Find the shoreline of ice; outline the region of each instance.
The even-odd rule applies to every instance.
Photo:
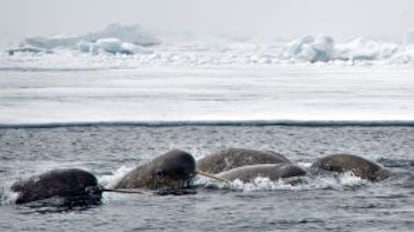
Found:
[[[276,126],[299,127],[414,127],[414,120],[407,119],[405,120],[326,120],[220,120],[213,121],[208,120],[167,121],[105,121],[84,121],[52,122],[38,122],[4,123],[0,123],[0,129],[17,128],[33,129],[40,128],[58,128],[63,127],[67,128],[74,127],[156,127],[160,128],[165,127],[195,127],[199,126],[206,127],[229,127],[251,127]]]
[[[190,67],[144,66],[140,65],[130,69],[100,69],[94,70],[64,69],[60,70],[46,69],[40,72],[19,70],[5,70],[0,77],[0,124],[16,125],[26,124],[94,123],[179,122],[274,121],[349,121],[353,122],[392,121],[414,121],[414,87],[412,79],[414,71],[413,67],[403,68],[399,67],[355,66],[350,67],[334,66],[321,67],[313,65],[292,65],[220,67]],[[48,68],[46,64],[37,68]]]

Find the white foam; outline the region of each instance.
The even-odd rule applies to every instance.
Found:
[[[16,200],[19,194],[17,192],[11,191],[11,185],[14,183],[12,182],[3,182],[1,186],[0,187],[0,205],[7,204],[13,204]]]
[[[298,188],[291,184],[286,181],[287,180],[280,179],[276,181],[272,181],[268,178],[261,177],[257,177],[251,182],[243,182],[237,179],[232,182],[230,188],[234,190],[250,192],[253,191],[265,191],[286,190],[293,190],[298,189]]]
[[[109,188],[114,188],[116,185],[125,175],[127,173],[133,169],[134,169],[134,166],[121,166],[120,168],[116,170],[113,174],[109,175],[104,175],[100,177],[98,177],[98,182],[103,186],[106,188],[111,189]]]
[[[197,178],[195,182],[196,185],[205,186],[210,188],[227,189],[231,189],[231,190],[248,192],[265,191],[291,190],[296,191],[318,189],[334,189],[340,191],[359,186],[368,184],[369,182],[353,175],[352,173],[343,173],[343,174],[324,176],[308,176],[279,179],[272,182],[269,178],[257,177],[252,182],[244,182],[237,179],[228,184],[209,179],[201,178]]]
[[[310,162],[300,161],[295,163],[302,168],[306,169],[310,167],[313,163],[314,162]]]
[[[341,191],[351,188],[356,187],[363,185],[365,185],[369,183],[368,181],[354,175],[350,172],[344,172],[346,173],[339,174],[333,173],[333,175],[314,176],[306,177],[305,182],[306,184],[302,185],[304,189],[327,189],[327,188],[336,190]]]
[[[341,173],[339,180],[340,185],[347,186],[356,186],[365,184],[369,183],[367,180],[363,179],[359,178],[361,177],[356,176],[351,172],[346,172],[342,174]]]

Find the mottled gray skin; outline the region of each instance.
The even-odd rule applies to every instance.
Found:
[[[11,190],[19,193],[16,203],[17,204],[21,204],[34,201],[41,200],[53,197],[68,197],[77,198],[75,197],[86,199],[100,200],[102,191],[94,175],[86,171],[79,169],[59,169],[47,172],[40,175],[34,176],[26,180],[18,182],[12,185]]]
[[[390,172],[373,162],[365,159],[361,157],[355,155],[343,154],[334,154],[321,158],[312,164],[311,169],[321,169],[329,171],[337,172],[341,173],[346,172],[351,172],[355,175],[363,179],[367,179],[373,181],[377,181],[385,179],[390,176]]]
[[[290,163],[288,159],[282,155],[271,151],[262,151],[250,149],[234,148],[229,148],[210,155],[204,157],[197,161],[197,168],[198,170],[213,174],[248,165],[263,164],[267,164]]]
[[[307,173],[301,168],[292,164],[288,163],[281,163],[279,164],[261,164],[244,166],[232,169],[218,174],[217,176],[231,181],[238,179],[244,182],[249,182],[253,181],[256,177],[263,177],[268,178],[273,181],[281,178],[285,178],[297,176],[302,176]]]
[[[172,150],[159,156],[148,162],[135,168],[124,176],[115,188],[145,188],[155,190],[175,189],[185,187],[187,187],[195,175],[196,166],[195,161],[192,155],[186,152],[179,150]]]

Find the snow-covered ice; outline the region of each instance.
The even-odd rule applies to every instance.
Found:
[[[200,39],[196,36],[179,38],[159,37],[145,30],[138,25],[130,25],[112,24],[100,31],[74,36],[34,37],[27,38],[15,47],[10,47],[6,52],[13,54],[24,52],[47,53],[54,53],[58,58],[67,52],[73,56],[83,56],[82,52],[89,56],[104,55],[131,55],[130,59],[134,59],[138,64],[182,64],[189,65],[212,64],[239,64],[239,65],[260,63],[265,64],[294,63],[306,63],[321,62],[332,63],[339,62],[353,64],[414,64],[414,58],[412,44],[412,31],[408,30],[404,44],[391,43],[371,38],[359,37],[347,40],[336,39],[328,35],[310,35],[300,36],[292,40],[276,40],[238,39],[206,37]]]
[[[275,65],[277,66],[225,67],[138,67],[134,69],[71,70],[1,71],[0,82],[0,124],[74,123],[85,122],[164,122],[187,121],[244,121],[248,120],[339,121],[412,121],[414,117],[414,69],[393,67],[352,67],[331,66],[323,67],[312,65]]]
[[[27,38],[19,48],[0,53],[0,125],[20,124],[102,122],[253,121],[414,121],[414,50],[410,42],[413,33],[408,33],[406,43],[400,45],[362,37],[340,42],[329,36],[303,36],[291,41],[238,40],[225,38],[206,38],[160,39],[136,25],[128,26],[114,24],[101,31],[78,36],[53,38]]]

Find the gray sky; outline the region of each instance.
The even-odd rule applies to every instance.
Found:
[[[68,0],[0,0],[0,40],[21,39],[28,36],[40,35],[69,34],[76,34],[99,30],[111,23],[118,22],[125,24],[138,23],[148,29],[158,33],[180,34],[184,33],[205,34],[224,34],[238,36],[285,37],[289,38],[305,34],[324,34],[333,36],[337,38],[348,38],[358,36],[368,36],[388,40],[401,41],[408,28],[414,28],[414,1],[409,0],[272,0],[167,0]]]

